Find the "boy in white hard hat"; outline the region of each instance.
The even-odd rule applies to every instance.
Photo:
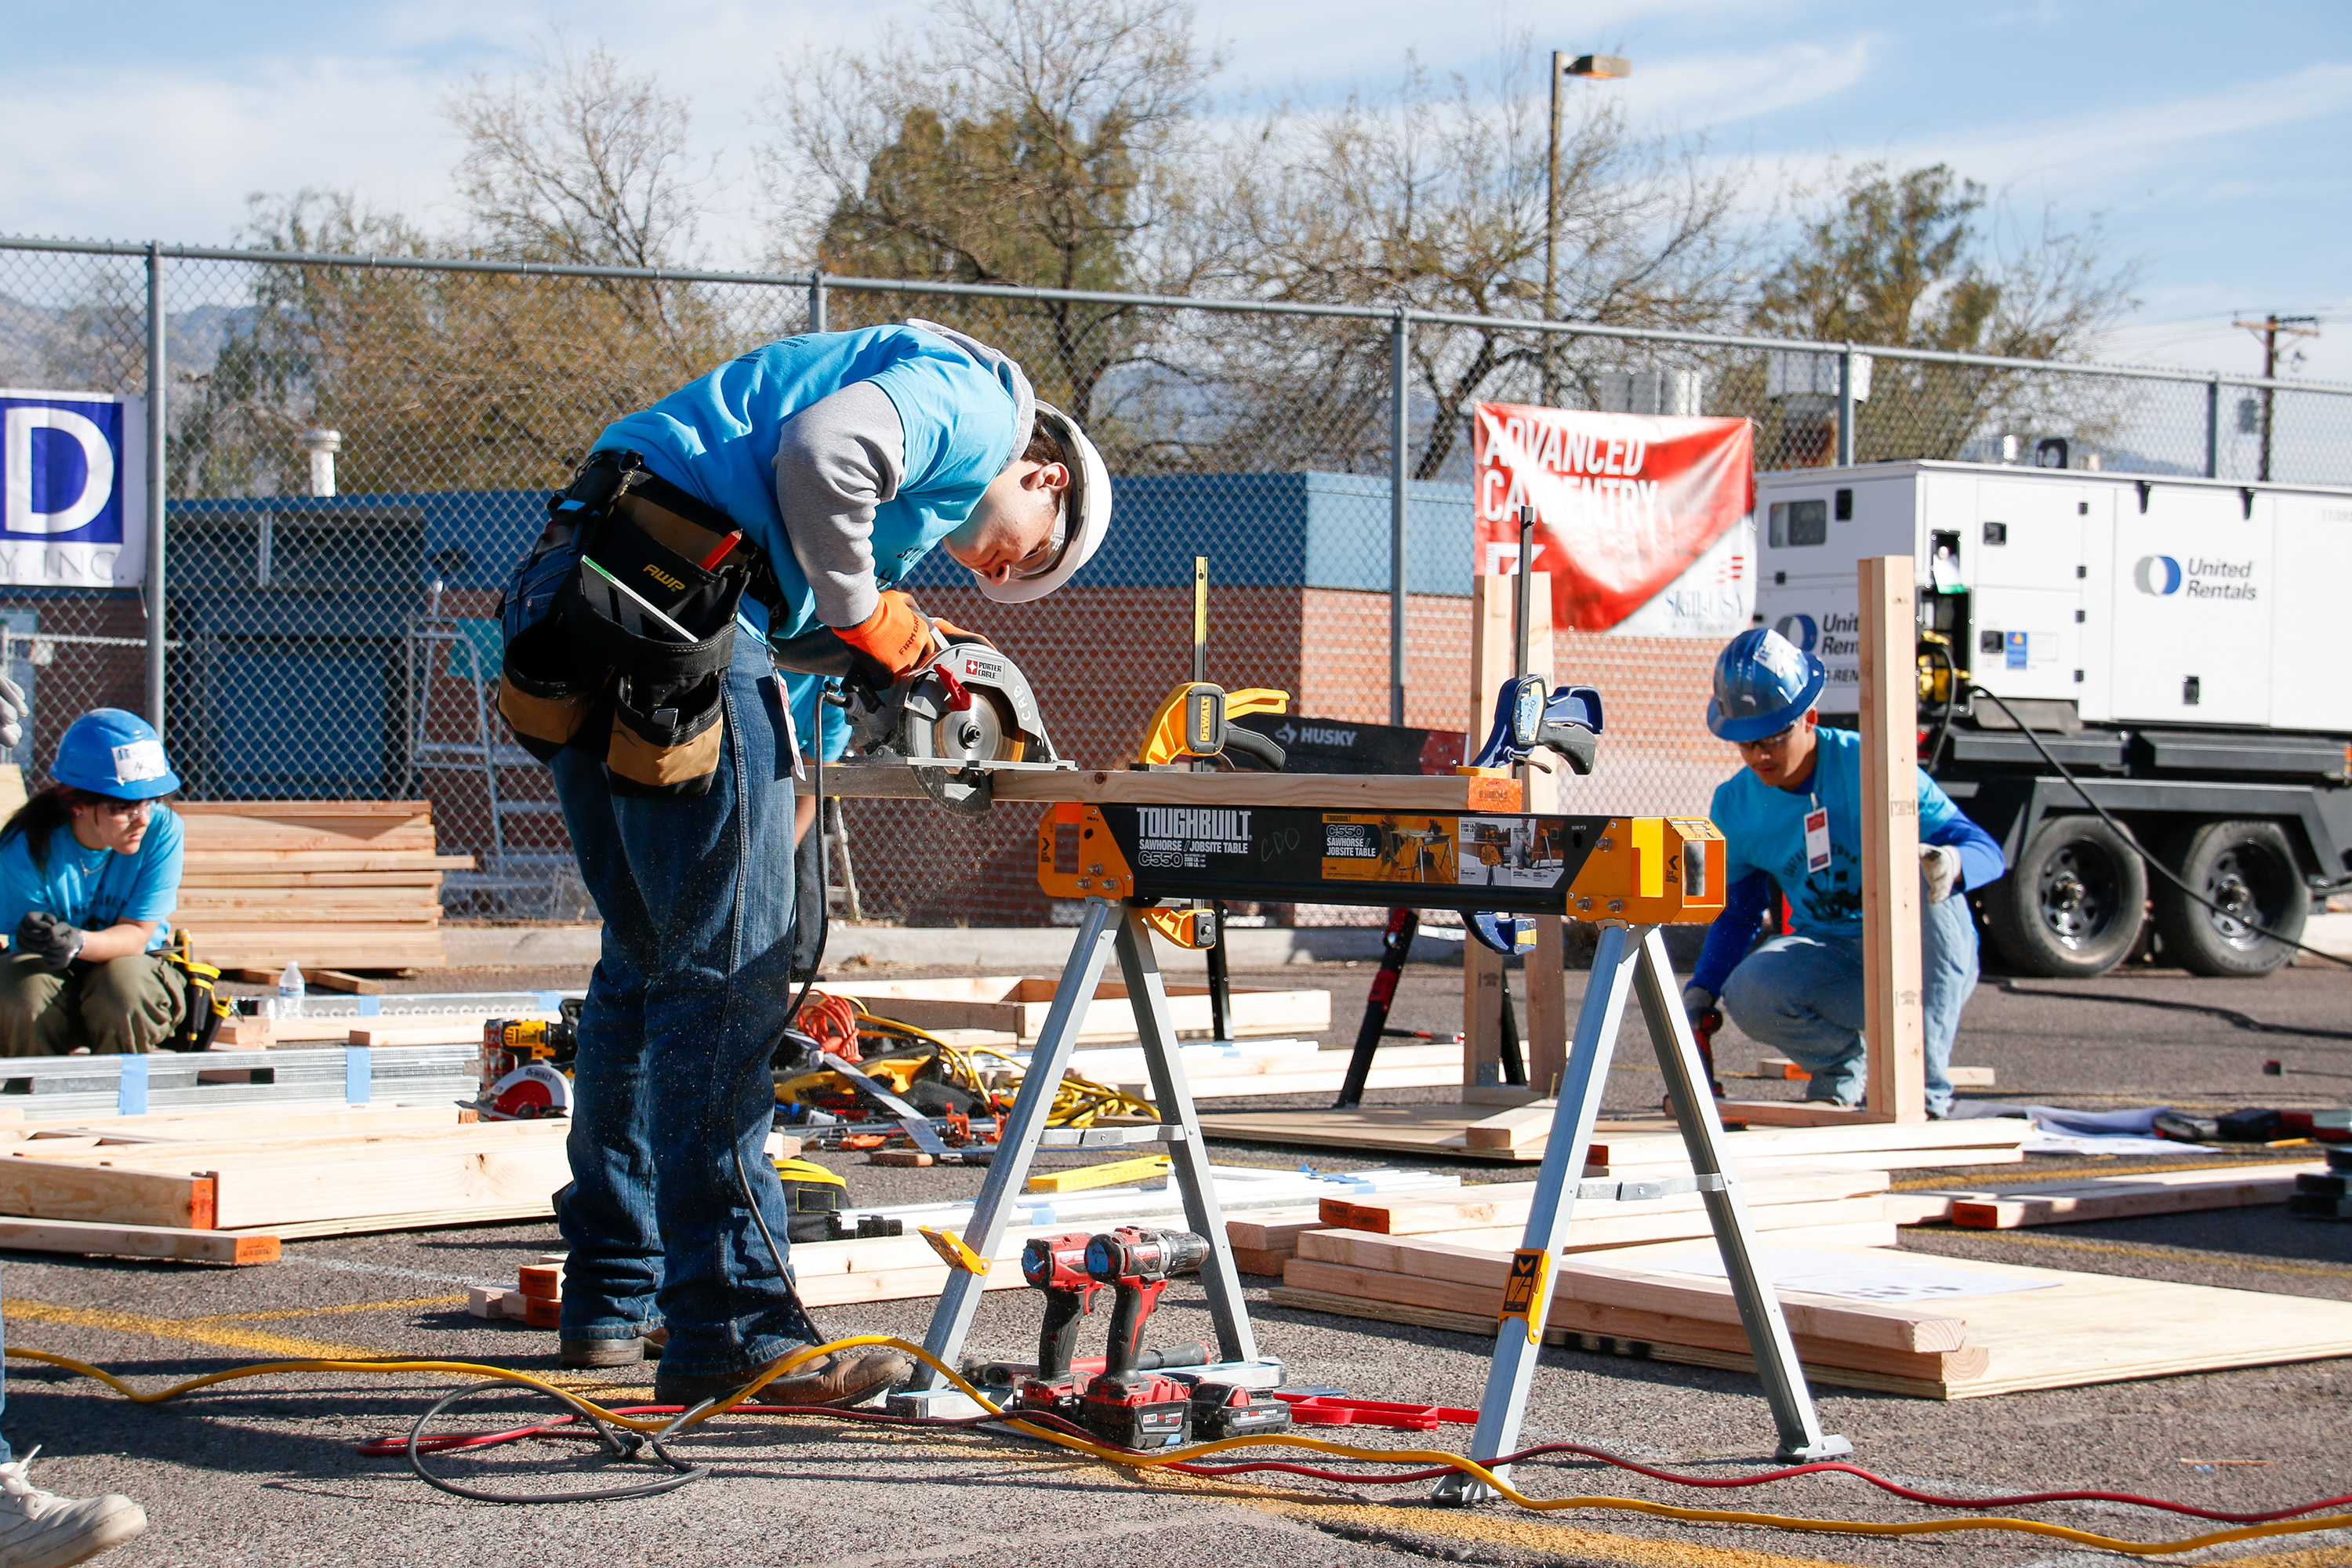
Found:
[[[929,321],[788,339],[742,357],[608,428],[509,593],[509,671],[531,646],[531,607],[568,603],[567,518],[648,569],[578,579],[594,620],[567,646],[616,660],[621,682],[609,699],[564,684],[555,658],[519,698],[512,681],[501,704],[525,741],[564,737],[551,766],[583,878],[605,920],[603,951],[582,1016],[570,1149],[573,1177],[557,1205],[568,1243],[561,1352],[567,1365],[606,1367],[661,1353],[657,1400],[688,1404],[733,1392],[817,1336],[773,1255],[789,1246],[783,1193],[762,1150],[774,1111],[769,1058],[788,1019],[796,809],[788,707],[809,683],[779,678],[770,648],[828,628],[866,678],[886,685],[925,667],[940,636],[898,584],[932,547],[943,548],[997,602],[1034,600],[1063,584],[1100,546],[1110,516],[1109,479],[1095,447],[1066,416],[1038,401],[1018,363],[962,332]],[[898,1352],[865,1347],[804,1364],[762,1389],[763,1399],[845,1405],[872,1395],[912,1370]],[[741,637],[689,616],[665,623],[664,603],[717,615],[740,598]],[[667,547],[609,530],[614,517]]]

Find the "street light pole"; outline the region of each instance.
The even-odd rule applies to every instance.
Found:
[[[1558,318],[1557,282],[1558,208],[1562,105],[1561,82],[1564,76],[1607,79],[1630,76],[1633,63],[1623,57],[1588,55],[1572,58],[1556,49],[1550,56],[1549,104],[1542,319],[1548,322]],[[1541,403],[1548,406],[1556,402],[1557,382],[1554,367],[1554,334],[1546,332],[1541,353]]]
[[[1544,255],[1544,274],[1541,316],[1548,322],[1557,314],[1557,216],[1561,107],[1561,79],[1569,59],[1562,51],[1554,50],[1550,57],[1549,149],[1547,165],[1547,197]],[[1540,404],[1548,407],[1555,403],[1556,383],[1553,366],[1553,334],[1547,332],[1543,337]]]

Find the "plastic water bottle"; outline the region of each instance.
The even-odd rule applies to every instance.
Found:
[[[305,978],[298,964],[289,961],[281,973],[278,984],[276,1016],[281,1018],[297,1018],[303,1015],[306,988]]]

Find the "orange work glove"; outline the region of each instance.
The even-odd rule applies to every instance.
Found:
[[[957,641],[977,642],[992,648],[995,646],[991,638],[979,632],[958,626],[942,619],[935,618],[932,624],[941,642]]]
[[[915,606],[910,596],[903,591],[895,589],[882,591],[877,607],[866,620],[855,627],[834,628],[838,637],[887,671],[894,681],[922,667],[931,654],[935,642],[930,624]]]

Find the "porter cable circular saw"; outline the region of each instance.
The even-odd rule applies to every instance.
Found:
[[[851,752],[908,763],[926,794],[950,814],[971,818],[986,815],[992,802],[992,773],[1008,769],[1071,769],[1076,763],[1059,757],[1047,735],[1029,682],[1011,658],[984,641],[933,626],[940,643],[926,665],[895,682],[828,628],[820,628],[775,646],[782,668],[838,679],[840,689],[826,698],[843,709],[848,721]]]

